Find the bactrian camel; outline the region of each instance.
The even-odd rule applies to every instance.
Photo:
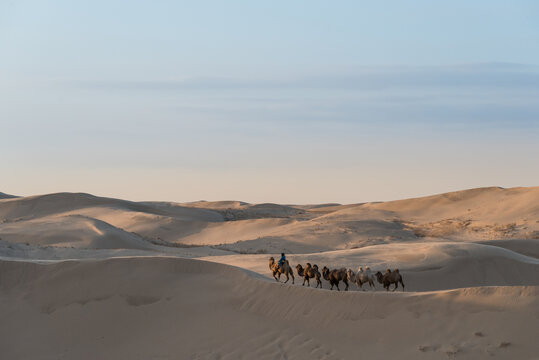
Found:
[[[392,283],[396,285],[392,291],[396,290],[398,286],[399,281],[400,282],[402,286],[402,291],[404,291],[404,285],[401,274],[400,273],[398,269],[393,270],[387,269],[385,274],[382,274],[379,270],[375,275],[379,283],[383,284],[383,287],[388,291],[389,291],[389,287]]]
[[[305,283],[306,280],[309,287],[310,285],[310,280],[311,278],[315,278],[317,282],[316,288],[320,287],[321,288],[322,288],[321,275],[319,271],[319,269],[317,265],[312,265],[309,263],[307,263],[305,268],[303,272],[304,281],[302,287]],[[300,266],[302,265],[297,265]]]
[[[374,282],[374,276],[371,271],[369,267],[366,267],[364,270],[361,266],[358,268],[358,272],[356,275],[351,269],[347,270],[347,277],[349,282],[353,282],[354,283],[360,288],[363,290],[362,285],[368,282],[371,288],[375,287]]]
[[[292,284],[294,284],[294,277],[293,272],[289,264],[288,260],[284,260],[286,261],[280,266],[276,263],[274,258],[270,256],[269,263],[269,267],[276,281],[280,281],[280,278],[281,274],[285,274],[287,279],[284,283],[288,282],[290,276],[292,279]]]
[[[347,279],[346,269],[345,268],[330,270],[325,266],[324,267],[322,271],[322,274],[325,280],[329,282],[331,286],[331,291],[333,288],[333,286],[336,286],[338,291],[340,291],[339,287],[338,285],[340,281],[343,281],[346,285],[345,291],[347,291],[349,287],[349,285]]]

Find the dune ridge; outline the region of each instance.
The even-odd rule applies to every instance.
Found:
[[[358,355],[358,345],[362,356],[378,356],[405,358],[440,358],[457,355],[466,358],[523,358],[537,350],[533,335],[539,331],[539,323],[528,316],[530,311],[537,311],[539,287],[484,287],[421,293],[340,293],[284,285],[253,276],[238,268],[196,260],[169,258],[125,258],[94,261],[71,261],[45,265],[25,262],[0,261],[0,288],[2,292],[0,314],[4,320],[0,330],[0,344],[7,358],[48,358],[63,357],[85,359],[116,357],[139,359],[156,357],[169,358],[251,358],[255,356],[264,359],[287,357],[330,359],[352,358]],[[23,346],[31,341],[34,346]]]

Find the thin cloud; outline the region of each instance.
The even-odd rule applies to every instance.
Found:
[[[70,86],[80,88],[101,90],[106,89],[125,90],[162,91],[228,90],[236,89],[263,90],[288,89],[348,90],[369,91],[385,90],[393,88],[428,87],[478,87],[501,88],[505,87],[522,88],[539,88],[539,67],[533,65],[504,63],[483,63],[448,66],[416,67],[362,67],[344,73],[321,74],[276,80],[258,79],[247,79],[227,77],[202,77],[179,79],[155,80],[75,80],[67,82]]]

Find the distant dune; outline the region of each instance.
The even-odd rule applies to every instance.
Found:
[[[16,198],[17,196],[7,194],[0,192],[0,199],[3,199]]]
[[[69,246],[86,246],[91,221],[128,233],[132,233],[149,241],[174,245],[222,246],[223,249],[239,252],[279,252],[283,250],[296,253],[354,248],[391,242],[406,242],[426,238],[434,238],[450,240],[477,241],[509,239],[539,239],[539,187],[503,189],[494,187],[468,190],[407,200],[353,205],[289,206],[274,204],[249,204],[242,202],[200,202],[194,203],[134,202],[93,196],[88,194],[64,193],[9,199],[0,201],[0,234],[10,241],[42,242],[42,236],[38,236],[38,227],[61,220],[64,226],[47,228],[46,232],[51,239],[56,237],[58,241],[47,241],[48,245],[63,245],[69,239]],[[96,231],[97,236],[107,236]]]

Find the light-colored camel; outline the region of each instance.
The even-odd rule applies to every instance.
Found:
[[[276,263],[274,258],[270,256],[269,263],[269,267],[272,272],[274,279],[279,282],[281,274],[285,274],[287,278],[285,282],[284,283],[288,282],[290,276],[292,279],[292,284],[294,284],[294,277],[293,272],[289,264],[288,260],[284,260],[286,261],[280,266]]]
[[[389,287],[391,284],[395,284],[395,288],[392,291],[396,290],[398,286],[399,281],[400,282],[402,286],[402,291],[404,291],[404,287],[405,287],[403,282],[402,277],[398,269],[393,270],[387,269],[385,274],[382,274],[379,270],[375,275],[379,283],[383,284],[383,287],[388,291],[389,291]]]
[[[358,272],[356,275],[350,268],[347,272],[347,276],[349,281],[354,282],[357,286],[363,290],[362,285],[368,282],[370,287],[371,288],[375,287],[374,277],[369,267],[366,267],[364,270],[361,266],[358,268]]]
[[[340,291],[339,287],[338,285],[340,281],[343,281],[346,285],[345,291],[347,291],[349,287],[346,271],[348,271],[344,268],[331,270],[331,272],[325,265],[322,271],[322,274],[325,280],[327,280],[331,285],[331,291],[333,288],[333,286],[336,286],[338,291]]]
[[[310,280],[311,278],[315,278],[317,282],[316,289],[319,285],[321,289],[322,288],[321,275],[318,267],[316,264],[312,266],[310,263],[307,263],[305,269],[303,270],[304,276],[303,274],[304,280],[302,287],[305,283],[306,280],[309,287],[310,285]],[[297,265],[300,266],[302,265]]]

